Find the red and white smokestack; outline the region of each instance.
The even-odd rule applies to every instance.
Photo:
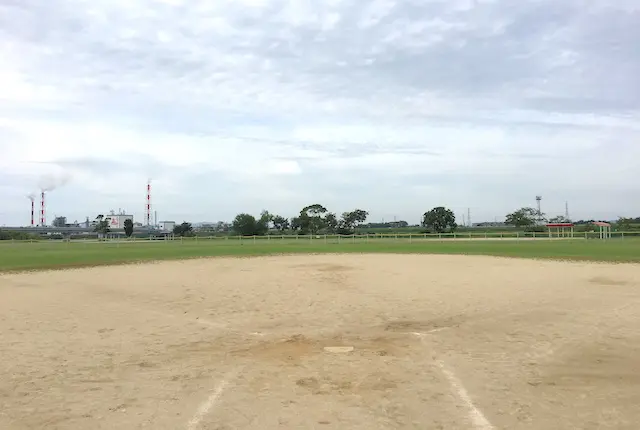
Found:
[[[46,222],[45,217],[45,193],[43,190],[41,193],[41,205],[40,222],[41,226],[43,226],[44,227]]]
[[[34,227],[34,223],[35,207],[35,200],[33,196],[32,195],[30,199],[31,201],[31,227]]]
[[[150,216],[151,214],[151,182],[149,181],[147,185],[147,190],[146,211],[146,216],[147,226],[151,225],[150,219],[151,220]]]

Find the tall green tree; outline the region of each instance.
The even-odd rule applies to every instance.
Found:
[[[97,216],[96,220],[96,224],[94,228],[94,232],[96,232],[100,235],[105,235],[109,233],[110,231],[109,221],[104,218],[104,215],[101,214]]]
[[[255,236],[264,235],[268,232],[269,224],[273,218],[268,211],[262,211],[260,218],[256,219],[253,215],[246,213],[237,214],[232,223],[232,228],[235,233],[242,236]]]
[[[134,225],[132,219],[125,219],[124,224],[124,230],[126,237],[131,237],[133,233],[134,227]]]
[[[349,233],[352,233],[356,231],[358,226],[366,221],[368,216],[368,212],[360,209],[356,209],[350,212],[343,212],[340,224],[341,229]]]
[[[301,234],[302,224],[300,217],[292,217],[289,224],[292,231],[296,233],[297,234]]]
[[[241,236],[250,236],[257,235],[257,220],[253,215],[245,213],[241,213],[236,216],[232,222],[232,228],[235,233]]]
[[[180,224],[174,226],[173,233],[174,235],[184,237],[193,236],[193,228],[191,223],[185,221]]]
[[[325,228],[328,233],[334,233],[339,232],[340,226],[340,221],[337,217],[336,214],[329,212],[324,216],[324,220]]]
[[[530,207],[525,207],[506,215],[505,220],[505,224],[520,228],[523,227],[530,227],[536,225],[538,219],[544,220],[544,214],[538,214],[538,210]]]
[[[297,221],[300,226],[299,232],[302,234],[316,234],[326,227],[326,224],[324,216],[328,211],[325,207],[319,204],[314,204],[304,207],[301,211]]]
[[[268,210],[263,210],[259,219],[257,223],[257,235],[264,235],[268,233],[271,224],[274,216],[267,211]]]
[[[427,228],[431,231],[441,233],[448,231],[454,231],[457,227],[454,213],[451,210],[444,207],[436,207],[423,214],[422,226]]]
[[[288,219],[279,215],[275,215],[272,219],[272,223],[275,229],[279,231],[282,235],[290,226],[290,224]]]
[[[617,230],[622,231],[629,231],[634,229],[634,225],[636,222],[636,220],[632,218],[619,217],[619,219],[615,222]]]

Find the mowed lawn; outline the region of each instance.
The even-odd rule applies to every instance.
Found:
[[[321,241],[273,241],[259,240],[255,242],[247,240],[242,243],[238,241],[214,241],[102,242],[35,242],[31,243],[9,242],[0,243],[0,271],[20,271],[24,270],[64,268],[158,260],[191,258],[215,256],[250,256],[288,253],[419,253],[488,255],[509,257],[628,262],[640,262],[640,240],[636,239],[602,241],[598,240],[524,241],[490,241],[482,240],[460,241],[406,241],[372,240],[367,243],[361,242],[325,243]]]

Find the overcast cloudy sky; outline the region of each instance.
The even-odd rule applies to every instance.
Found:
[[[48,194],[48,219],[61,214],[74,221],[122,207],[142,221],[147,177],[153,179],[153,203],[160,219],[200,221],[230,220],[239,212],[259,213],[262,208],[291,217],[305,205],[319,203],[338,213],[358,207],[369,210],[373,220],[398,218],[416,222],[425,210],[444,204],[460,215],[470,207],[474,221],[500,219],[513,208],[535,205],[535,195],[543,195],[543,211],[553,215],[563,213],[566,200],[574,218],[614,218],[620,215],[640,216],[640,2],[634,0],[49,0],[0,0],[0,225],[28,224],[29,204],[26,195],[54,182],[65,183]]]

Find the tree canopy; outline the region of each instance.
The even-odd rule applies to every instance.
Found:
[[[126,218],[124,222],[124,230],[125,234],[127,237],[131,237],[133,233],[134,226],[133,221],[132,219]]]
[[[513,212],[505,216],[505,224],[514,226],[515,227],[528,227],[536,225],[539,218],[542,220],[544,219],[544,214],[539,214],[537,210],[533,208],[529,207],[524,207]]]
[[[275,229],[281,233],[284,233],[290,227],[290,223],[288,219],[279,215],[275,215],[272,219],[272,223]]]
[[[354,232],[360,224],[365,222],[368,216],[368,212],[361,209],[356,209],[350,212],[344,212],[340,221],[339,226],[340,230],[350,233]]]
[[[570,219],[562,215],[558,215],[558,216],[553,217],[548,220],[549,223],[570,223],[571,221]]]
[[[178,225],[174,226],[173,233],[174,235],[183,237],[192,236],[193,234],[193,228],[191,223],[185,221]]]
[[[109,221],[104,218],[104,215],[101,214],[97,216],[96,220],[97,222],[94,228],[94,231],[101,235],[105,235],[109,233],[110,231]]]
[[[266,233],[267,227],[252,215],[247,213],[241,213],[236,216],[232,223],[232,227],[233,231],[239,235],[244,236],[251,236],[262,235]]]
[[[422,226],[434,232],[441,233],[448,231],[454,231],[457,227],[455,216],[451,210],[441,206],[440,207],[436,207],[423,214]]]
[[[253,215],[246,213],[237,214],[232,224],[233,231],[239,235],[250,236],[267,234],[271,227],[281,234],[288,230],[301,235],[325,233],[326,234],[353,234],[356,228],[367,220],[368,215],[367,211],[359,209],[349,212],[344,212],[340,219],[321,204],[312,204],[301,209],[298,215],[289,219],[281,215],[272,215],[266,210],[262,212],[260,218],[256,219]]]
[[[326,216],[328,210],[323,206],[319,204],[313,204],[303,208],[300,212],[296,224],[299,228],[299,234],[317,234],[327,225]]]

